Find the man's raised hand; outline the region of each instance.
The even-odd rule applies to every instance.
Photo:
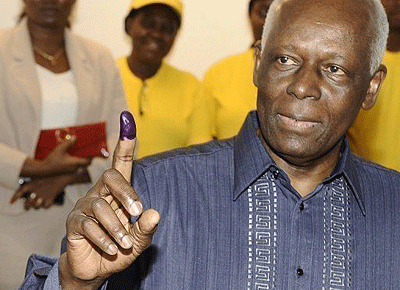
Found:
[[[159,220],[159,214],[154,210],[150,209],[142,213],[142,203],[130,184],[133,160],[133,155],[136,143],[136,129],[134,120],[130,112],[123,112],[120,117],[121,126],[120,133],[120,138],[114,152],[112,168],[106,171],[86,196],[78,201],[74,209],[67,218],[67,252],[61,256],[59,265],[60,281],[64,289],[97,289],[105,279],[114,273],[124,270],[150,245],[152,237]],[[130,215],[139,217],[134,224],[130,223]]]

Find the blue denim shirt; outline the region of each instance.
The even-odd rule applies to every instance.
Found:
[[[258,124],[256,112],[251,112],[247,118],[238,136],[229,140],[215,141],[202,145],[177,150],[140,160],[135,163],[133,183],[145,206],[157,209],[162,217],[151,247],[128,269],[111,277],[108,282],[108,289],[330,289],[400,289],[400,284],[400,188],[400,175],[396,172],[362,160],[352,154],[346,140],[342,147],[342,156],[332,175],[320,184],[307,197],[301,197],[291,185],[288,177],[273,161],[256,135]],[[29,269],[25,285],[41,284],[34,272],[48,265],[43,262],[41,267]],[[53,268],[45,283],[55,285],[58,273]]]

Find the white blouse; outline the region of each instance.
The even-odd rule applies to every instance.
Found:
[[[42,114],[41,129],[48,129],[52,128],[72,126],[76,124],[78,105],[78,95],[73,72],[70,70],[63,73],[55,73],[37,64],[35,65],[41,90],[42,100]]]

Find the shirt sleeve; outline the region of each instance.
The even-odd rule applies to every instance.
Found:
[[[23,282],[20,288],[21,290],[28,289],[61,289],[61,286],[59,285],[58,272],[58,260],[54,258],[50,258],[45,256],[41,256],[36,254],[34,254],[29,257],[26,269],[25,277]]]
[[[26,270],[25,278],[19,290],[30,290],[34,289],[41,290],[62,290],[59,280],[59,272],[58,270],[59,260],[55,258],[52,258],[35,254],[32,254],[29,258]],[[99,290],[106,290],[108,282],[106,281]]]
[[[29,155],[23,152],[10,147],[0,141],[0,150],[1,154],[0,161],[0,186],[4,186],[10,189],[15,190],[19,187],[18,181],[20,177],[20,173],[25,162]]]
[[[12,191],[16,190],[19,186],[18,182],[20,173],[24,163],[28,156],[26,153],[16,149],[11,140],[16,141],[16,132],[14,132],[14,126],[13,121],[10,117],[10,111],[9,98],[14,97],[10,91],[9,87],[10,85],[6,76],[9,72],[9,67],[3,60],[4,52],[0,50],[0,122],[1,126],[0,133],[0,188],[4,186]],[[10,195],[7,199],[11,198]],[[21,142],[19,138],[19,142]]]

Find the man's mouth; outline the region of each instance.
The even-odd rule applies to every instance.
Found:
[[[306,129],[314,127],[317,123],[318,122],[303,119],[303,120],[299,118],[299,119],[278,114],[278,115],[283,123],[287,126],[292,127],[298,129]]]

